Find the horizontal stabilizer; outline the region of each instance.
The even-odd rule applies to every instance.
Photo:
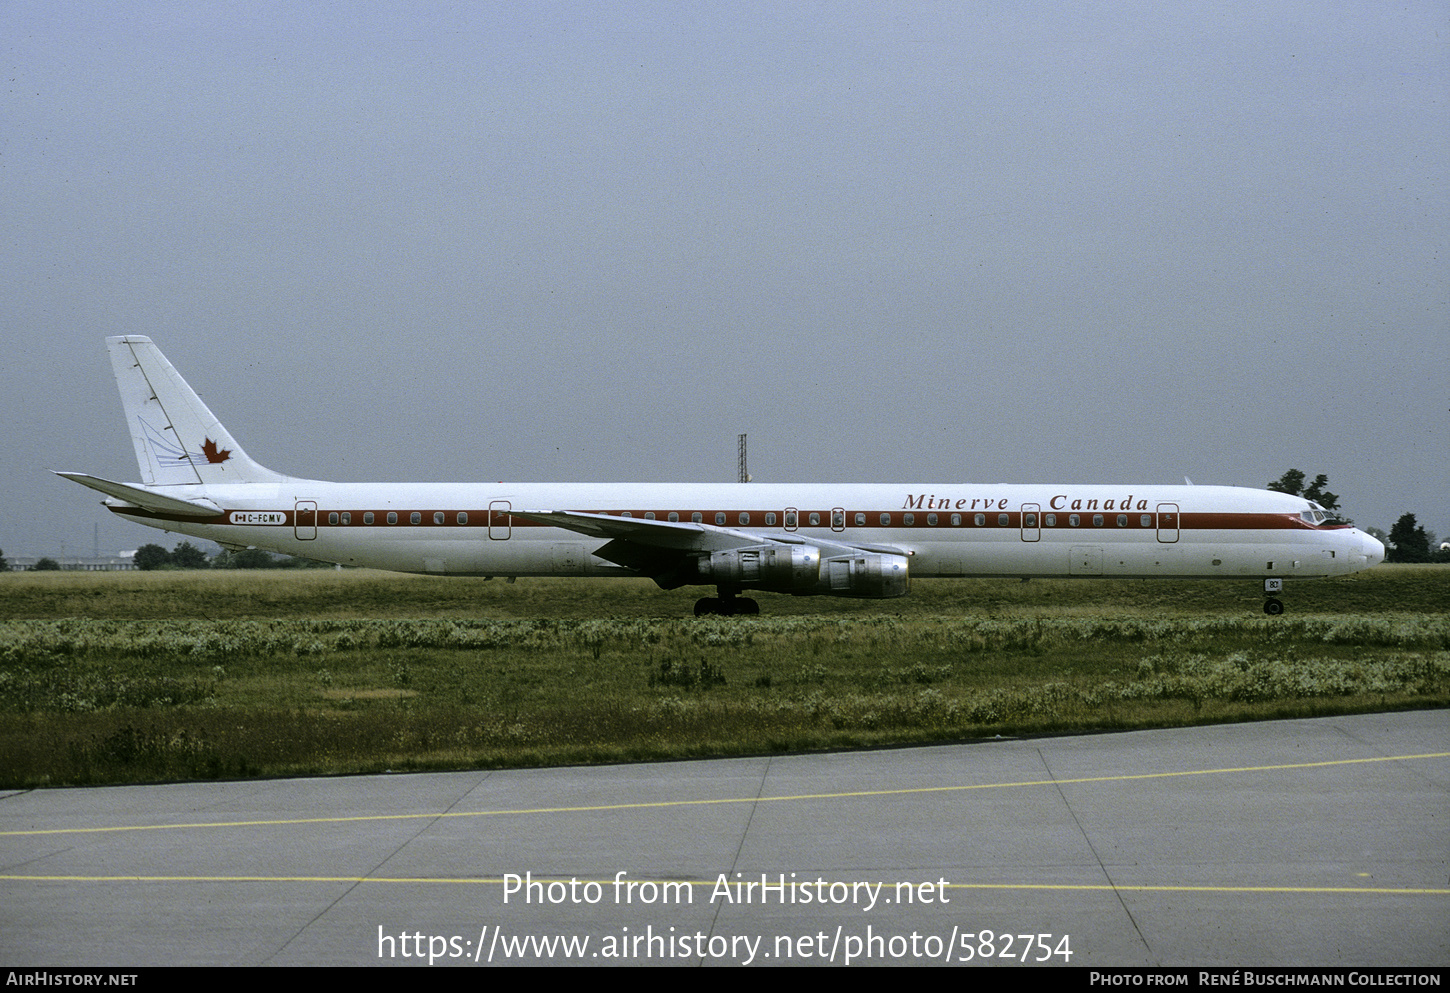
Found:
[[[203,498],[190,499],[156,493],[149,489],[79,473],[55,471],[57,475],[144,509],[162,513],[202,517],[212,517],[223,513],[223,509],[211,500]]]

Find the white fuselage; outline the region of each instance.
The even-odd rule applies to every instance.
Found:
[[[1355,528],[1314,524],[1305,499],[1267,491],[1215,486],[1085,486],[977,484],[707,484],[339,483],[285,478],[279,482],[200,485],[193,490],[224,509],[212,518],[172,515],[114,505],[116,513],[148,525],[236,547],[249,546],[336,563],[408,572],[492,576],[582,576],[643,574],[594,556],[609,541],[522,517],[531,510],[575,511],[616,517],[701,524],[760,535],[762,541],[839,543],[890,549],[908,557],[912,578],[953,577],[1311,578],[1346,574],[1372,566],[1383,557],[1383,545]],[[185,498],[193,488],[178,486],[171,491]]]

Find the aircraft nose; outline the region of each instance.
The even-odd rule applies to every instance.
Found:
[[[1370,566],[1376,565],[1383,561],[1386,550],[1384,544],[1370,535],[1361,533],[1360,538],[1363,552]]]

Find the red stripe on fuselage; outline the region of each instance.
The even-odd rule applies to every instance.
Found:
[[[978,531],[1022,529],[1022,511],[959,512],[961,523],[951,524],[953,511],[845,511],[845,530]],[[317,510],[315,525],[319,528],[489,528],[489,509],[443,510],[436,508],[424,510]],[[643,521],[652,512],[656,521],[670,523],[669,514],[678,514],[678,523],[696,523],[691,519],[696,512],[702,517],[699,523],[760,531],[785,531],[783,510],[595,510],[581,511]],[[1294,514],[1187,512],[1179,514],[1179,531],[1286,530],[1340,530],[1311,524]],[[1090,513],[1076,512],[1083,523],[1075,527],[1068,525],[1069,511],[1036,512],[1038,529],[1049,532],[1088,533],[1158,529],[1158,514],[1148,511]],[[245,512],[283,514],[283,521],[274,525],[234,524],[229,520],[232,510],[210,517],[183,516],[130,507],[109,507],[112,511],[124,516],[211,526],[292,528],[297,524],[295,508]],[[831,530],[832,510],[797,510],[797,530]],[[493,522],[494,526],[554,528],[549,524],[500,513]],[[372,525],[363,523],[364,514],[371,512],[375,516]],[[387,524],[388,513],[398,514],[397,524]],[[765,524],[767,514],[776,514],[775,524]],[[716,514],[725,514],[725,524],[716,525]],[[433,522],[435,513],[444,514],[443,524]],[[413,512],[422,515],[418,524],[410,523]],[[340,514],[350,514],[350,523],[341,524]],[[468,514],[466,523],[458,524],[458,513]],[[749,514],[749,524],[740,524],[740,514]],[[1103,517],[1102,525],[1091,524],[1094,515]],[[857,513],[865,514],[865,523],[855,523]],[[333,513],[339,514],[339,523],[328,523]],[[818,514],[819,524],[809,523],[811,514]],[[985,519],[983,525],[974,523],[979,512]],[[1126,523],[1118,525],[1118,516],[1126,517]],[[881,523],[882,514],[888,515],[888,523]],[[998,523],[1002,515],[1006,515],[1006,523]]]

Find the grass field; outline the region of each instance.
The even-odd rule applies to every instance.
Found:
[[[1289,585],[1284,616],[1265,617],[1256,583],[1101,581],[922,581],[905,600],[857,601],[760,595],[761,618],[692,618],[693,592],[664,592],[645,581],[486,581],[347,571],[0,574],[0,785],[11,786],[619,761],[864,746],[1017,734],[1150,727],[1445,705],[1450,697],[1450,567],[1383,566],[1351,578]]]

